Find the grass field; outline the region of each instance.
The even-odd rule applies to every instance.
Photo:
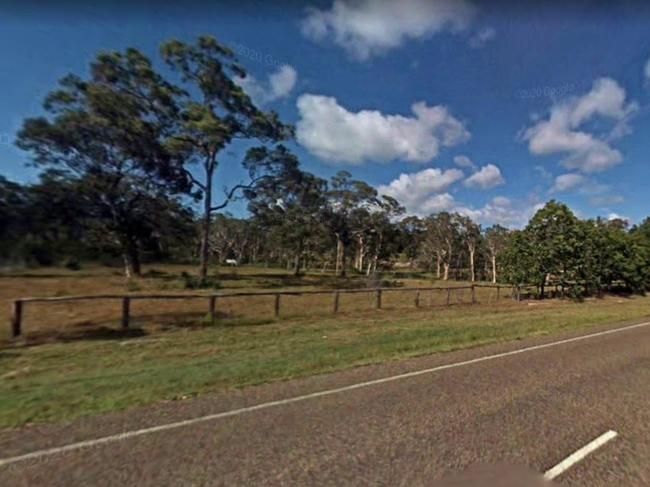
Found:
[[[213,325],[196,318],[202,312],[182,310],[174,323],[163,326],[158,321],[167,311],[158,303],[147,304],[153,308],[141,310],[140,318],[145,325],[125,334],[114,328],[97,327],[87,315],[109,318],[113,312],[119,317],[119,306],[106,304],[98,309],[71,308],[59,315],[50,310],[32,311],[26,325],[34,330],[43,329],[43,323],[60,330],[78,330],[58,336],[63,339],[18,343],[0,348],[0,428],[16,427],[32,422],[56,421],[221,390],[305,376],[390,360],[440,352],[619,321],[640,319],[650,314],[650,299],[645,297],[623,298],[611,297],[579,303],[567,301],[516,302],[506,299],[498,304],[486,304],[490,297],[482,295],[482,304],[445,307],[427,307],[427,296],[421,298],[423,307],[415,310],[412,300],[387,302],[383,310],[375,310],[361,298],[342,305],[343,313],[313,316],[313,303],[300,315],[280,319],[254,318],[224,320]],[[98,268],[85,273],[37,272],[28,275],[0,277],[0,291],[3,301],[29,295],[58,295],[88,293],[125,292],[124,281],[110,270]],[[272,289],[332,287],[333,282],[319,282],[319,276],[309,276],[287,288],[280,285],[290,280],[280,271],[238,270],[232,288],[269,290],[269,282],[278,281]],[[144,290],[156,289],[164,280],[148,277],[137,284]],[[431,285],[430,281],[404,279],[404,286]],[[247,307],[261,307],[267,312],[267,302]],[[74,324],[61,322],[61,316]],[[96,332],[77,332],[85,328]],[[225,278],[224,289],[230,284]]]
[[[77,272],[54,268],[0,274],[0,319],[4,326],[0,326],[0,342],[9,338],[10,305],[12,300],[24,297],[54,297],[85,294],[197,294],[270,291],[289,291],[293,292],[386,286],[402,289],[418,286],[463,286],[462,282],[436,283],[430,275],[420,274],[416,278],[390,274],[380,279],[354,275],[346,279],[316,272],[297,278],[285,270],[259,267],[226,268],[219,271],[219,289],[188,290],[186,282],[196,271],[195,267],[172,265],[145,266],[143,277],[127,284],[120,270],[103,267],[89,267]],[[119,300],[77,301],[70,303],[36,303],[26,305],[23,312],[23,328],[26,339],[32,343],[55,340],[76,340],[86,338],[99,338],[120,329],[121,305]],[[133,325],[149,332],[191,325],[205,318],[208,310],[208,300],[133,301],[131,311]],[[236,297],[219,300],[216,314],[221,321],[258,322],[273,318],[274,297],[270,296],[258,297]],[[282,297],[281,312],[282,317],[312,316],[332,313],[333,295],[303,295]],[[373,308],[375,296],[369,293],[340,296],[341,311],[367,310]],[[414,307],[414,293],[393,291],[384,295],[382,300],[385,309]],[[442,291],[421,295],[422,306],[445,305],[446,295]],[[458,290],[451,295],[451,303],[467,303],[470,299],[469,291]],[[481,302],[495,301],[494,290],[478,290]]]

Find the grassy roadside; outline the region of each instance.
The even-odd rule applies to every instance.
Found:
[[[339,370],[365,364],[446,351],[619,321],[639,319],[649,314],[650,298],[622,299],[611,298],[583,303],[555,302],[495,306],[455,307],[448,309],[368,312],[317,319],[289,319],[262,325],[235,325],[176,330],[136,339],[110,339],[48,344],[0,350],[0,428],[16,427],[31,422],[56,421],[117,410],[167,399]]]

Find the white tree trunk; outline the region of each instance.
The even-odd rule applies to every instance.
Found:
[[[363,272],[363,268],[366,250],[365,247],[365,242],[362,234],[357,234],[357,253],[356,258],[355,267],[358,271]]]
[[[471,282],[475,282],[475,268],[474,257],[475,251],[472,247],[470,250],[469,248],[470,264],[470,274]]]
[[[126,251],[123,255],[124,266],[124,270],[126,279],[131,279],[132,275],[131,270],[131,264],[130,259]]]
[[[345,245],[342,239],[338,238],[337,241],[336,269],[336,275],[343,277],[345,276]]]

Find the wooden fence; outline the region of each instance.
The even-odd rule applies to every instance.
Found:
[[[211,322],[216,321],[218,301],[230,298],[269,296],[274,298],[273,314],[276,318],[280,316],[282,296],[325,295],[332,295],[332,313],[341,311],[340,298],[342,294],[369,293],[374,294],[374,306],[377,310],[382,308],[382,298],[384,293],[403,292],[414,293],[413,302],[415,308],[420,307],[421,293],[427,291],[437,291],[446,292],[445,306],[451,306],[451,293],[469,289],[471,298],[471,304],[477,304],[476,289],[481,288],[489,288],[496,289],[496,302],[502,299],[501,289],[510,290],[512,299],[520,300],[521,289],[517,287],[496,285],[472,285],[468,286],[438,287],[396,288],[346,289],[330,291],[291,291],[205,294],[192,294],[102,295],[87,295],[56,297],[34,297],[17,299],[12,303],[11,324],[11,335],[16,338],[22,334],[23,317],[25,306],[30,303],[54,303],[80,301],[115,300],[121,301],[121,328],[129,328],[131,316],[131,302],[138,300],[206,300],[208,304],[207,309]]]

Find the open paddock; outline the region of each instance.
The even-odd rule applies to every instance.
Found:
[[[253,267],[219,270],[220,289],[194,290],[184,288],[190,268],[183,266],[157,266],[145,270],[143,277],[128,283],[113,269],[98,267],[78,272],[56,269],[33,271],[26,274],[0,275],[0,295],[6,303],[2,335],[5,341],[13,336],[10,325],[13,313],[20,312],[20,330],[25,338],[32,342],[97,338],[125,332],[124,297],[128,297],[128,334],[151,333],[172,328],[188,328],[207,325],[258,324],[286,318],[323,316],[334,313],[349,314],[380,309],[384,312],[414,308],[432,308],[458,305],[507,303],[512,300],[512,289],[508,287],[469,286],[465,284],[427,280],[421,275],[404,277],[394,274],[389,287],[379,289],[366,287],[379,281],[369,281],[362,275],[339,280],[332,275],[317,273],[296,277],[283,270]],[[50,300],[25,300],[16,311],[15,301],[30,297],[46,298]],[[336,286],[351,286],[353,289],[340,289]],[[77,299],[73,296],[89,297],[93,299]]]

